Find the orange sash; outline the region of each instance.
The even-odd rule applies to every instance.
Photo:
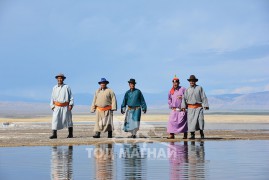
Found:
[[[112,106],[108,106],[104,107],[98,107],[96,108],[100,111],[105,111],[113,109],[112,108]]]
[[[64,107],[69,105],[69,102],[62,103],[54,101],[53,104],[60,107]]]
[[[128,106],[128,110],[136,110],[142,108],[140,106],[134,107],[132,107]]]
[[[200,104],[188,104],[188,108],[198,108],[203,106]]]

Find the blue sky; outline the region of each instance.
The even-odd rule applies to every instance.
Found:
[[[90,0],[48,0],[44,1],[36,0],[0,0],[0,7],[0,95],[28,97],[35,98],[46,98],[50,96],[52,86],[56,83],[54,76],[61,71],[67,75],[66,83],[70,85],[74,93],[93,93],[96,88],[101,77],[106,77],[110,82],[110,86],[117,93],[124,93],[128,88],[127,80],[134,77],[138,82],[137,87],[148,93],[157,93],[169,91],[174,74],[178,75],[183,86],[188,86],[187,78],[194,73],[199,79],[199,84],[206,88],[207,94],[248,93],[269,90],[269,1],[263,0],[212,1],[148,0],[113,1],[109,0],[96,1]]]

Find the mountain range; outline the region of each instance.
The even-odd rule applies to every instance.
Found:
[[[208,96],[209,103],[211,112],[240,111],[265,111],[269,112],[269,91],[262,92],[253,93],[245,94],[232,94],[212,95]],[[16,97],[0,96],[0,117],[24,116],[26,117],[32,115],[47,115],[51,113],[51,111],[49,108],[49,100],[43,100],[28,98]],[[169,112],[167,105],[167,93],[155,93],[157,94],[143,93],[148,106],[148,111],[152,113],[165,113]],[[92,94],[81,93],[79,94],[74,94],[75,104],[74,113],[80,114],[85,113],[89,113],[89,107],[93,98]],[[119,107],[124,95],[122,94],[117,95],[118,107]]]

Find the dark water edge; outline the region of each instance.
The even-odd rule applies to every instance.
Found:
[[[12,179],[269,179],[269,155],[269,140],[260,140],[246,141],[225,141],[193,142],[161,143],[157,142],[151,143],[117,144],[103,144],[87,146],[58,146],[50,147],[46,146],[40,147],[26,147],[0,148],[0,180]]]

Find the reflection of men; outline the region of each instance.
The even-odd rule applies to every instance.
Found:
[[[56,139],[57,137],[57,130],[59,130],[67,127],[69,131],[69,136],[68,134],[67,138],[73,138],[73,128],[72,115],[71,111],[74,105],[74,102],[72,94],[71,89],[68,85],[64,84],[64,80],[67,78],[62,74],[60,74],[55,77],[56,78],[58,83],[57,85],[53,87],[53,91],[52,92],[50,106],[53,111],[52,125],[52,129],[53,133],[50,137],[50,139]]]
[[[183,144],[171,142],[168,147],[169,160],[170,168],[170,179],[184,179],[184,176],[188,173],[188,169],[186,168],[184,168],[184,166],[188,161],[188,143],[186,140]]]
[[[95,158],[95,171],[96,179],[99,180],[110,179],[114,179],[113,172],[116,172],[112,170],[115,168],[113,162],[114,158],[113,149],[113,144],[97,144],[95,147],[95,154],[94,152]]]
[[[147,109],[147,106],[142,93],[140,90],[135,88],[136,81],[134,80],[136,79],[131,79],[128,81],[130,89],[125,94],[121,107],[121,113],[124,114],[125,112],[126,111],[126,115],[125,119],[124,130],[126,132],[130,132],[133,134],[129,137],[133,138],[136,138],[136,134],[139,129],[140,125],[141,112],[141,108],[144,113],[146,113]],[[126,109],[126,105],[128,106],[127,109],[128,107],[127,112]]]
[[[192,179],[192,177],[196,177],[193,179],[206,179],[208,170],[206,170],[205,153],[204,143],[202,140],[199,144],[194,141],[192,141],[190,145],[188,147],[188,151],[186,152],[188,156],[188,175],[187,173],[183,173]]]
[[[103,78],[102,77],[100,83],[99,81],[100,87],[95,93],[91,107],[91,112],[95,112],[96,110],[96,120],[94,130],[96,134],[92,137],[96,138],[100,138],[100,133],[103,132],[108,132],[108,138],[112,138],[112,132],[114,128],[113,123],[113,111],[117,111],[117,104],[116,97],[113,91],[107,87],[107,85],[110,82]]]
[[[203,106],[205,110],[209,110],[209,107],[207,98],[205,93],[202,87],[195,84],[199,80],[193,75],[192,74],[188,80],[190,82],[190,86],[185,92],[181,107],[184,112],[187,107],[188,109],[187,117],[188,121],[188,131],[191,132],[191,138],[189,139],[195,139],[195,131],[200,130],[200,134],[202,139],[204,139],[204,132],[203,134],[204,126],[204,121]]]
[[[140,144],[123,144],[124,152],[124,154],[122,160],[124,161],[123,163],[125,167],[125,171],[121,171],[124,173],[123,177],[127,177],[124,179],[132,179],[130,180],[137,179],[144,179],[143,174],[143,172],[146,168],[146,164],[147,160],[146,159],[146,155],[141,151]]]
[[[53,148],[52,146],[51,163],[51,179],[73,179],[73,160],[72,162],[73,156],[73,147],[71,146],[54,146]]]
[[[174,77],[173,81],[172,79],[173,86],[168,95],[168,104],[170,109],[172,110],[170,114],[168,123],[167,132],[170,133],[170,137],[168,137],[168,139],[172,139],[176,138],[174,136],[175,134],[184,133],[184,135],[183,139],[186,139],[187,137],[188,126],[187,125],[187,116],[186,112],[182,111],[181,112],[181,107],[182,99],[186,89],[183,87],[178,85],[180,84],[178,77]]]

